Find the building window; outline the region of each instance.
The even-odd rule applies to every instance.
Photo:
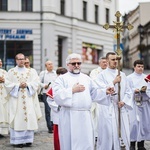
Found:
[[[83,1],[83,20],[87,21],[87,2]]]
[[[98,8],[99,9],[98,5],[95,5],[95,23],[99,24],[98,23],[98,10],[99,12]]]
[[[106,8],[106,23],[110,24],[109,23],[109,10],[110,9]]]
[[[6,41],[0,41],[0,58],[4,58],[5,56],[5,62],[3,62],[4,66],[3,68],[7,70],[8,70],[13,67],[15,66],[15,59],[14,59],[16,54],[21,53],[22,53],[26,56],[30,56],[29,57],[31,61],[31,65],[32,67],[33,53],[33,41],[24,41],[8,40],[7,38],[6,43],[4,42]],[[4,54],[4,48],[5,49],[6,57]]]
[[[22,0],[22,11],[23,11],[31,12],[32,10],[32,6],[33,8],[32,4],[33,6],[32,0]]]
[[[0,0],[0,11],[7,11],[7,4],[8,6],[7,0]]]
[[[58,40],[58,57],[59,55],[58,60],[58,66],[62,66],[62,59],[63,45],[63,38],[59,37]]]
[[[82,61],[83,63],[94,64],[98,64],[99,60],[99,57],[102,56],[103,56],[103,47],[100,45],[91,44],[87,43],[82,43]]]
[[[60,11],[61,15],[65,15],[65,0],[61,0],[60,5]]]

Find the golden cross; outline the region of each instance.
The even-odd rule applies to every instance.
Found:
[[[26,107],[24,105],[23,109],[26,110]]]
[[[119,11],[117,11],[115,15],[116,17],[116,21],[114,21],[112,22],[116,25],[110,25],[107,23],[102,27],[105,28],[107,31],[109,28],[113,28],[114,30],[117,34],[117,50],[115,51],[117,55],[121,57],[122,51],[120,49],[120,32],[122,32],[124,28],[127,28],[129,30],[133,29],[133,26],[132,25],[128,23],[128,25],[123,25],[123,21],[122,23],[120,20],[121,15]]]
[[[22,88],[21,91],[23,94],[25,91],[25,89]]]
[[[118,75],[120,75],[121,65],[120,63],[122,51],[120,49],[120,32],[122,32],[124,28],[127,28],[129,30],[133,29],[133,26],[130,24],[126,25],[128,26],[122,24],[124,23],[120,21],[120,19],[121,15],[119,11],[117,11],[115,15],[116,17],[116,21],[114,21],[112,22],[116,25],[110,25],[107,23],[103,26],[107,31],[109,28],[113,28],[117,35],[117,50],[115,50],[116,54],[117,54],[118,66]],[[126,147],[121,136],[121,115],[120,108],[118,108],[118,134],[120,142],[120,146],[121,150],[126,150]],[[120,83],[118,83],[118,101],[120,101],[120,89],[121,91]]]
[[[17,72],[14,72],[14,75],[17,75]]]
[[[27,97],[24,95],[21,97],[24,99]]]
[[[23,120],[27,122],[28,119],[26,118]]]

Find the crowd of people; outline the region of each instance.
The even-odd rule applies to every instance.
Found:
[[[10,134],[10,144],[15,147],[19,148],[32,146],[34,139],[34,131],[38,129],[38,121],[42,116],[38,97],[39,91],[42,93],[42,100],[44,104],[45,112],[45,116],[48,132],[54,134],[54,150],[94,150],[96,145],[96,150],[121,150],[121,146],[124,146],[126,150],[147,150],[144,146],[144,141],[150,140],[150,127],[149,123],[150,117],[150,75],[144,74],[144,64],[142,60],[136,60],[133,65],[134,69],[133,73],[127,76],[122,71],[118,71],[118,56],[113,52],[108,52],[105,57],[101,57],[99,60],[99,67],[91,71],[89,76],[81,72],[82,59],[81,55],[75,53],[69,54],[66,60],[66,68],[60,67],[55,71],[53,67],[53,62],[49,60],[45,62],[45,69],[38,74],[36,70],[30,67],[30,58],[21,53],[17,54],[15,58],[16,62],[16,66],[7,71],[2,69],[2,61],[0,58],[0,138],[3,138],[6,134]]]

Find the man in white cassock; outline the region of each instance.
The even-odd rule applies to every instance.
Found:
[[[17,67],[13,68],[8,71],[8,76],[7,80],[6,87],[9,93],[9,113],[10,133],[10,143],[14,145],[16,147],[30,146],[33,142],[34,136],[34,130],[37,130],[38,128],[37,120],[41,118],[42,114],[41,113],[40,107],[37,95],[37,90],[39,86],[40,82],[39,78],[36,72],[31,71],[31,69],[25,68],[24,64],[25,60],[25,56],[20,53],[15,56]]]
[[[98,131],[97,150],[120,150],[120,140],[118,130],[118,107],[120,108],[121,124],[121,138],[122,138],[127,150],[129,150],[130,144],[130,136],[129,125],[128,110],[131,110],[133,106],[132,101],[132,95],[131,90],[127,81],[126,75],[122,72],[121,71],[119,76],[118,73],[117,64],[117,56],[114,52],[110,52],[106,54],[106,59],[108,63],[108,67],[103,71],[99,74],[95,82],[102,88],[109,87],[114,87],[115,93],[107,97],[109,102],[112,103],[108,106],[101,106],[101,109],[99,109],[99,116]],[[120,102],[118,102],[118,83],[120,82],[121,89],[120,94]]]
[[[99,105],[95,102],[92,103],[91,112],[93,121],[94,127],[95,140],[97,141],[98,132],[97,129],[98,131],[97,127],[98,129],[98,124],[99,110]],[[105,69],[106,69],[107,65],[106,57],[100,57],[99,60],[99,66],[91,71],[90,76],[92,79],[93,80],[95,80],[96,79],[98,74]]]
[[[150,122],[149,124],[150,116],[150,104],[148,95],[146,93],[146,88],[143,88],[147,86],[147,82],[145,80],[146,75],[144,73],[143,75],[144,68],[144,64],[142,60],[136,60],[133,65],[134,65],[134,72],[127,77],[131,88],[132,90],[133,98],[132,100],[134,104],[133,110],[129,112],[130,120],[130,137],[131,145],[130,150],[135,150],[136,148],[136,141],[137,143],[138,150],[146,150],[144,146],[144,140],[150,140]],[[142,100],[141,102],[135,101],[137,99]]]
[[[80,72],[81,62],[81,57],[79,54],[73,53],[68,56],[66,60],[66,63],[68,70],[67,74],[61,75],[56,79],[55,84],[53,87],[53,92],[54,100],[55,100],[57,104],[61,106],[59,118],[59,125],[60,149],[63,150],[94,150],[94,134],[90,110],[91,106],[93,100],[97,101],[102,104],[109,105],[107,98],[109,94],[114,92],[112,88],[106,88],[102,90],[98,88],[96,84],[94,83],[90,77]]]
[[[9,134],[8,133],[8,109],[7,100],[8,102],[7,96],[7,92],[5,86],[5,79],[7,75],[7,72],[4,70],[0,68],[0,138],[4,137],[3,135]],[[0,67],[2,66],[2,62],[0,58]]]

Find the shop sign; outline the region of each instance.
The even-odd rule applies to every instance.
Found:
[[[30,40],[32,36],[32,30],[30,29],[0,29],[0,40]]]

